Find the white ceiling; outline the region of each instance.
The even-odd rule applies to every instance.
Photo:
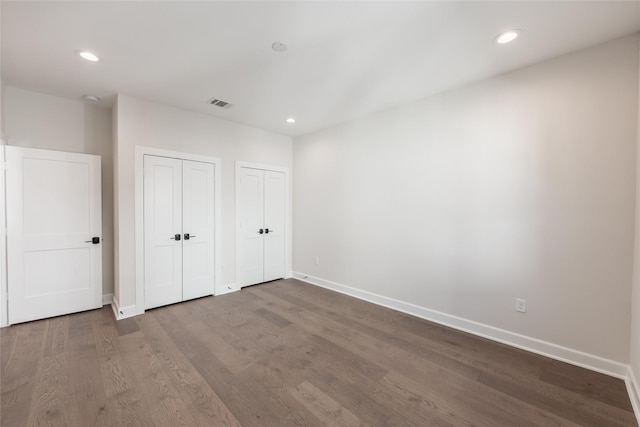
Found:
[[[426,2],[373,1],[331,2],[237,2],[56,2],[1,1],[1,71],[4,84],[69,98],[79,98],[87,92],[109,100],[118,92],[203,113],[292,136],[308,133],[403,103],[631,33],[640,31],[640,1]],[[523,29],[521,37],[511,44],[499,46],[491,42],[498,33],[511,28]],[[88,63],[73,53],[78,49],[89,49],[103,59],[99,64]],[[206,104],[213,96],[233,103],[233,107],[225,111]],[[287,53],[275,53],[270,47],[275,40],[289,44]],[[298,119],[295,125],[285,124],[288,115]]]

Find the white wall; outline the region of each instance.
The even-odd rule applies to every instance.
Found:
[[[294,271],[538,339],[627,364],[629,360],[630,306],[634,220],[635,162],[638,83],[638,36],[632,36],[512,72],[294,140],[294,250],[293,267]],[[515,313],[515,297],[527,299],[527,314]]]
[[[6,283],[7,276],[6,263],[6,236],[5,205],[5,197],[4,172],[0,167],[0,326],[5,326],[8,322],[7,315],[8,311],[7,306]],[[4,163],[4,147],[5,143],[4,130],[4,111],[3,107],[4,101],[4,85],[0,77],[0,164]]]
[[[128,307],[136,304],[135,295],[135,239],[134,217],[135,213],[134,174],[135,169],[134,158],[136,145],[222,158],[222,250],[223,284],[235,283],[235,160],[292,168],[292,139],[288,137],[204,115],[141,100],[120,94],[117,101],[117,133],[114,138],[118,165],[115,186],[118,202],[116,213],[116,236],[117,295],[119,307]]]
[[[113,169],[111,139],[111,110],[73,100],[33,92],[5,85],[3,93],[6,141],[8,145],[91,154],[101,155],[102,161],[102,197],[103,245],[102,249],[103,259],[103,294],[113,294]]]
[[[630,344],[631,348],[630,357],[630,363],[633,375],[632,381],[635,387],[639,387],[640,373],[640,168],[636,169],[636,216],[633,284],[631,303],[631,308],[632,316],[631,323]],[[636,165],[640,164],[640,73],[638,77],[639,81],[638,86],[639,86],[637,111],[637,130],[636,161]],[[640,395],[635,394],[635,398],[638,399]],[[640,392],[637,388],[636,393]]]

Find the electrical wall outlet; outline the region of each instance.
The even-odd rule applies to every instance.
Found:
[[[526,299],[516,298],[516,311],[519,312],[526,313]]]
[[[315,265],[320,265],[320,259],[319,257],[315,257]]]

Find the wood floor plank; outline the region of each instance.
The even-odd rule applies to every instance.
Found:
[[[46,322],[32,322],[15,326],[16,330],[15,335],[11,335],[11,341],[6,344],[11,350],[3,357],[7,357],[3,362],[4,369],[2,373],[2,383],[3,391],[11,390],[32,380],[36,372],[37,366],[42,354],[42,346],[46,329]]]
[[[107,399],[107,407],[112,408],[109,412],[111,415],[111,425],[115,427],[156,427],[150,415],[151,409],[145,404],[144,397],[139,388],[135,387],[124,392],[113,396]]]
[[[290,325],[292,322],[277,314],[270,310],[265,308],[262,308],[254,311],[254,312],[264,319],[270,322],[279,327],[284,327]]]
[[[59,354],[65,351],[67,347],[67,342],[69,334],[69,316],[60,316],[54,318],[48,319],[45,321],[47,325],[47,329],[45,333],[45,342],[43,343],[42,356],[44,357],[48,357]]]
[[[93,334],[93,323],[98,317],[95,311],[87,311],[83,312],[72,314],[68,316],[68,335],[70,339],[73,339],[74,337],[86,335]]]
[[[161,363],[147,342],[136,322],[136,327],[130,329],[136,331],[118,337],[118,346],[122,351],[127,362],[134,374],[136,383],[146,406],[151,408],[150,415],[154,425],[189,426],[198,425],[187,404],[178,391],[168,375],[164,370]]]
[[[115,395],[120,394],[136,386],[135,378],[131,368],[127,363],[123,355],[118,354],[107,357],[100,357],[100,371],[102,378],[102,380],[107,397],[111,397]]]
[[[101,322],[94,322],[93,328],[98,356],[106,358],[119,353],[119,349],[117,346],[117,338],[119,335],[115,326],[115,322],[106,324]]]
[[[540,380],[575,392],[601,402],[630,412],[632,408],[627,392],[626,387],[624,383],[616,379],[600,373],[589,371],[559,361],[555,361],[543,370],[540,376]]]
[[[209,386],[181,351],[177,350],[175,343],[171,338],[180,338],[181,331],[177,332],[173,329],[178,327],[178,323],[168,310],[159,310],[139,322],[139,326],[150,339],[150,345],[155,351],[168,374],[181,394],[195,405],[198,410],[195,414],[206,419],[206,423],[222,426],[240,426],[234,415],[230,412],[224,403]],[[165,319],[164,328],[157,322],[156,318]]]
[[[140,391],[145,400],[148,407],[151,408],[150,415],[153,425],[158,426],[164,425],[177,427],[182,426],[186,427],[197,426],[199,421],[197,416],[194,417],[187,404],[167,374],[164,370],[159,370],[146,376],[144,380],[139,383]]]
[[[246,368],[255,362],[259,355],[256,351],[245,345],[240,341],[242,340],[230,331],[226,331],[221,328],[212,328],[199,320],[190,324],[189,330],[193,335],[203,337],[200,342],[225,365],[227,369],[233,373],[239,372]]]
[[[572,426],[638,426],[623,381],[452,329],[288,278],[217,297],[208,297],[148,311],[143,315],[116,322],[110,307],[0,329],[0,427],[47,425],[89,426],[348,426]]]
[[[265,425],[298,426],[322,426],[323,422],[290,394],[286,384],[278,375],[263,375],[264,371],[257,365],[253,365],[238,375],[242,385],[240,389],[245,395],[250,396],[252,415],[252,422],[245,422],[244,425],[260,426]]]
[[[29,415],[26,426],[65,426],[69,425],[69,419],[67,409],[70,402],[69,393],[69,384],[68,369],[65,354],[61,353],[54,356],[45,357],[41,359],[38,365],[38,372],[40,372],[35,385],[29,409]]]
[[[129,319],[124,319],[115,323],[115,326],[119,336],[121,336],[133,333],[139,330],[139,328],[134,318],[127,318]]]
[[[364,423],[372,425],[384,425],[390,417],[387,415],[389,402],[384,399],[366,392],[374,388],[375,379],[368,378],[369,367],[357,367],[357,361],[343,360],[337,366],[338,360],[330,349],[325,349],[324,342],[309,336],[305,337],[301,331],[289,327],[285,333],[280,334],[281,343],[270,356],[250,368],[259,367],[263,370],[253,374],[260,378],[278,378],[283,385],[295,386],[305,381],[311,382],[324,393],[338,399],[344,407],[360,416]],[[374,375],[379,378],[380,373]]]
[[[337,402],[314,386],[309,381],[305,381],[298,386],[289,390],[290,394],[301,403],[320,420],[325,420],[331,425],[337,427],[362,427],[367,426],[360,419]]]
[[[533,387],[529,384],[521,384],[489,374],[483,374],[478,382],[501,391],[522,400],[583,426],[613,426],[628,425],[635,421],[632,413],[619,411],[614,407],[608,407],[601,405],[597,402],[587,398],[572,399],[568,394],[560,393],[558,389],[546,388],[542,383]]]
[[[33,382],[27,382],[9,390],[0,392],[0,426],[14,426],[25,425],[29,416],[29,412],[34,386]]]
[[[110,425],[110,409],[107,405],[107,397],[101,373],[100,359],[97,354],[95,343],[92,344],[93,334],[79,336],[87,338],[83,341],[76,340],[76,345],[66,353],[66,360],[69,379],[70,400],[69,405],[69,417],[70,425],[89,425],[99,427]]]
[[[6,365],[11,355],[16,349],[15,343],[16,345],[17,334],[18,328],[12,328],[6,327],[4,328],[0,328],[0,343],[3,345],[0,345],[0,381],[2,379],[1,375],[5,373]]]

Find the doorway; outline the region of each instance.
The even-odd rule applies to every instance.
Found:
[[[288,169],[238,162],[236,169],[236,284],[240,288],[281,278],[288,277],[288,238],[289,234],[288,205],[289,196],[288,187]]]
[[[144,162],[146,156],[152,156],[212,164],[214,181],[213,186],[214,195],[213,206],[214,223],[213,252],[214,261],[213,272],[213,291],[208,294],[218,294],[222,286],[221,234],[221,162],[220,158],[141,146],[136,146],[135,167],[135,301],[123,301],[123,291],[119,289],[118,298],[114,298],[114,311],[118,319],[134,316],[145,312],[145,241],[144,230],[145,226],[144,213]],[[197,234],[185,230],[181,235],[180,241],[184,241],[184,233]],[[193,243],[197,242],[197,238],[188,240]]]
[[[5,147],[7,165],[6,180],[7,232],[8,315],[9,323],[13,324],[98,308],[102,306],[102,257],[101,156],[10,146]]]

